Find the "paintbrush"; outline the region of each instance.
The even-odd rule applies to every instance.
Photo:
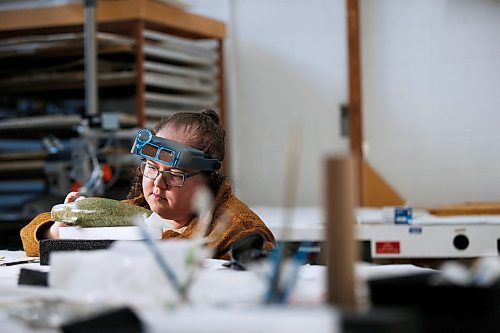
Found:
[[[267,294],[264,301],[266,303],[280,303],[283,301],[281,284],[282,274],[284,263],[284,254],[286,253],[287,245],[286,240],[290,232],[290,227],[292,211],[296,197],[299,172],[301,135],[300,131],[295,127],[291,133],[288,149],[285,177],[284,208],[283,222],[281,228],[281,236],[285,241],[278,242],[278,248],[271,254],[272,264],[272,271],[269,282]]]
[[[156,262],[160,268],[162,272],[180,297],[181,301],[186,301],[182,286],[180,284],[175,273],[162,255],[155,241],[151,236],[144,223],[144,217],[137,217],[135,220],[135,224],[140,228],[140,232],[144,238],[144,242],[152,254]]]

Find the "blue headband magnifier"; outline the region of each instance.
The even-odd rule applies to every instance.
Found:
[[[130,153],[136,154],[144,158],[150,159],[169,166],[182,169],[191,169],[209,171],[219,170],[221,166],[221,162],[219,160],[212,158],[200,150],[166,139],[155,136],[151,130],[145,129],[140,129],[136,137]]]

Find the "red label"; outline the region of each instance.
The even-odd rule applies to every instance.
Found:
[[[399,254],[400,252],[400,242],[396,241],[386,241],[384,242],[376,242],[376,254]]]

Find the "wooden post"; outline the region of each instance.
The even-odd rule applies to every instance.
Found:
[[[357,190],[355,194],[355,202],[357,206],[362,205],[362,196],[361,198],[363,180],[362,177],[362,163],[363,159],[362,146],[363,139],[362,126],[362,107],[361,68],[360,31],[359,4],[359,0],[346,0],[347,21],[348,41],[348,76],[349,98],[349,127],[350,151],[354,159],[354,168],[357,182],[356,186]]]
[[[326,186],[325,193],[325,207],[327,227],[326,244],[327,253],[328,291],[328,302],[333,305],[348,309],[353,309],[356,307],[355,296],[355,288],[354,265],[357,255],[354,234],[354,186],[353,157],[329,157],[326,162],[325,182]]]

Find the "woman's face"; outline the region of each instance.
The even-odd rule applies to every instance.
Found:
[[[192,208],[192,199],[198,188],[203,185],[206,185],[206,178],[202,173],[185,179],[183,186],[179,187],[173,187],[167,184],[162,176],[158,176],[154,181],[143,176],[142,183],[144,196],[151,209],[163,218],[175,221],[179,227],[183,226],[191,220],[194,214]],[[158,132],[157,136],[188,145],[188,139],[191,134],[187,131],[171,129],[167,126]],[[169,170],[182,173],[191,173],[199,170],[188,170],[173,168],[151,160],[146,162],[162,171]]]

